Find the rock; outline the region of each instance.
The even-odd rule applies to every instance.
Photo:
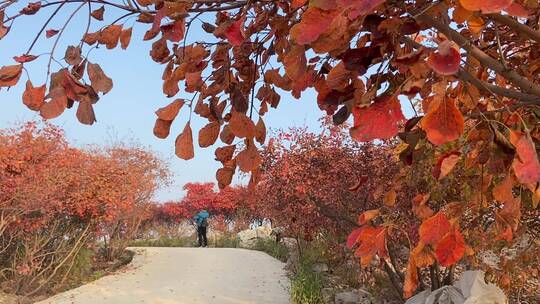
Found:
[[[289,268],[293,268],[297,266],[299,261],[299,257],[298,246],[297,240],[293,238],[283,238],[282,237],[281,242],[287,248],[289,257],[286,263],[288,267]]]
[[[223,238],[224,233],[219,231],[210,230],[207,234],[207,237],[209,244],[215,244],[219,239]]]
[[[271,235],[272,231],[272,229],[268,226],[261,226],[254,229],[249,229],[241,231],[237,234],[240,240],[240,246],[243,247],[250,247],[256,244],[257,239],[269,239]]]
[[[334,303],[333,300],[335,294],[335,290],[332,288],[323,288],[321,291],[322,299],[324,304],[332,304]]]
[[[334,299],[334,303],[337,304],[371,304],[372,302],[372,297],[370,293],[364,290],[360,289],[358,290],[357,290],[342,292],[336,294]]]
[[[316,264],[312,265],[312,269],[313,271],[318,273],[327,272],[329,271],[329,268],[327,264],[323,263],[314,263]]]
[[[0,292],[0,303],[5,304],[18,304],[20,300],[23,300],[19,297],[11,294],[5,294],[7,293]]]

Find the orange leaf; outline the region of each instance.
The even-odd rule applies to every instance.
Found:
[[[294,9],[300,8],[300,7],[304,6],[307,1],[308,0],[292,0],[291,4],[291,8]]]
[[[127,28],[129,29],[123,29],[121,32],[120,37],[119,39],[121,44],[121,48],[125,50],[129,45],[131,40],[132,34],[132,28]]]
[[[170,24],[164,25],[161,27],[164,37],[168,40],[173,42],[177,42],[181,41],[184,37],[185,31],[185,23],[184,19],[180,19]]]
[[[388,139],[397,135],[399,128],[399,124],[405,120],[401,110],[401,106],[396,97],[382,97],[377,100],[367,108],[353,107],[354,127],[350,129],[351,136],[356,140],[365,142],[377,139]]]
[[[102,6],[100,8],[95,10],[91,12],[91,16],[97,20],[102,21],[104,20],[104,16],[105,8],[106,7]]]
[[[414,259],[414,261],[417,267],[421,268],[430,266],[434,264],[435,262],[435,258],[432,250],[421,241],[419,241],[416,247],[412,250],[410,254],[410,258]]]
[[[0,87],[10,87],[16,85],[22,73],[23,64],[18,64],[16,65],[4,66],[0,68]]]
[[[182,132],[177,138],[175,142],[175,154],[180,158],[186,160],[192,159],[194,156],[194,149],[193,142],[192,131],[189,121],[185,126]]]
[[[381,257],[387,257],[386,242],[386,228],[382,227],[377,227],[365,226],[360,228],[361,230],[358,236],[357,241],[359,245],[355,252],[355,256],[360,257],[361,259],[361,264],[363,267],[367,267],[371,261],[373,257],[377,254]]]
[[[172,121],[175,119],[184,103],[184,99],[177,99],[175,100],[165,107],[159,109],[155,112],[159,119],[161,119],[167,121]]]
[[[215,150],[216,161],[217,160],[221,162],[224,163],[232,159],[232,157],[236,148],[236,145],[229,145],[231,146],[220,147]]]
[[[214,144],[216,141],[219,135],[220,129],[220,124],[216,121],[217,122],[212,122],[203,127],[199,132],[198,140],[200,148],[201,147],[208,147]]]
[[[78,119],[82,124],[91,125],[96,121],[95,115],[92,104],[89,102],[84,102],[80,101],[78,106],[76,116]]]
[[[93,64],[88,62],[87,68],[87,72],[91,82],[93,89],[97,92],[101,92],[106,95],[113,87],[113,83],[112,79],[105,75],[99,64]]]
[[[462,115],[456,106],[454,98],[435,98],[430,104],[428,113],[426,115],[422,120],[421,125],[426,132],[430,142],[436,145],[441,145],[454,140],[458,139],[463,132],[464,128],[464,120]]]
[[[217,178],[219,188],[222,189],[226,187],[231,184],[233,176],[235,171],[235,167],[227,167],[226,165],[226,167],[218,169],[216,173],[216,180]]]
[[[12,58],[18,63],[24,63],[33,61],[39,57],[34,55],[29,55],[26,54],[21,56],[16,56]]]
[[[54,36],[60,32],[58,30],[50,29],[46,31],[46,38],[50,38]]]
[[[348,249],[352,249],[355,244],[356,244],[358,237],[362,230],[362,228],[357,228],[350,233],[347,238],[346,246]]]
[[[229,125],[228,124],[224,126],[224,127],[220,134],[220,140],[224,143],[230,145],[233,141],[235,137],[235,136],[231,131],[231,129]]]
[[[520,4],[516,2],[513,3],[504,10],[510,15],[517,17],[523,18],[527,18],[532,14]]]
[[[302,77],[306,73],[307,69],[307,63],[305,47],[300,45],[294,45],[290,51],[286,53],[283,60],[283,64],[285,68],[285,72],[288,77],[292,80],[296,80]]]
[[[409,259],[405,276],[404,284],[403,289],[404,294],[404,298],[409,298],[413,296],[415,292],[418,287],[418,277],[417,266],[415,263],[414,258],[409,258]]]
[[[170,128],[172,124],[173,120],[163,120],[158,118],[155,123],[154,127],[153,132],[155,136],[162,139],[167,138],[170,133]]]
[[[98,40],[100,36],[100,32],[97,32],[93,33],[86,33],[83,38],[83,40],[86,44],[90,45],[94,45]]]
[[[356,19],[357,17],[366,15],[373,12],[377,7],[385,2],[385,0],[337,0],[337,4],[341,7],[345,9],[351,9],[348,15],[350,20]]]
[[[426,220],[420,225],[419,230],[420,240],[427,244],[432,245],[436,243],[444,237],[451,229],[451,225],[446,216],[442,212],[438,212],[438,213]]]
[[[385,205],[390,207],[395,206],[396,202],[397,194],[395,190],[393,189],[386,193],[383,199],[383,202]]]
[[[379,209],[372,209],[374,210],[369,210],[362,213],[358,218],[358,223],[359,225],[363,225],[370,221],[372,219],[378,216],[379,214]]]
[[[465,22],[470,19],[473,16],[473,12],[470,11],[464,8],[463,7],[463,6],[458,3],[455,8],[452,14],[454,21],[461,24]]]
[[[256,134],[256,127],[252,120],[243,113],[239,112],[233,110],[229,124],[230,131],[237,137],[242,138],[253,138]]]
[[[264,122],[262,119],[262,117],[259,117],[259,119],[255,127],[256,135],[255,133],[255,138],[261,145],[264,144],[266,137],[266,127]]]
[[[512,131],[510,134],[510,140],[516,149],[516,155],[512,164],[516,176],[521,184],[526,184],[535,183],[540,181],[540,163],[538,159],[538,154],[536,151],[535,146],[529,133],[520,133]]]
[[[461,58],[459,51],[453,42],[446,40],[439,44],[437,52],[432,51],[428,57],[427,64],[436,72],[442,75],[452,75],[458,72],[460,66]]]
[[[57,117],[61,115],[67,107],[67,97],[65,92],[62,87],[58,87],[49,92],[45,99],[50,99],[50,101],[43,104],[40,109],[40,115],[45,119],[52,119]]]
[[[460,159],[460,153],[456,151],[452,151],[444,154],[440,156],[437,162],[432,171],[433,176],[437,179],[440,180],[447,176],[453,169]]]
[[[463,237],[458,229],[454,229],[454,231],[449,233],[438,242],[435,249],[435,252],[437,259],[442,266],[448,267],[454,264],[462,258],[464,254],[465,250],[465,243]]]
[[[321,34],[325,32],[329,27],[331,25],[332,21],[338,12],[336,11],[327,11],[319,9],[315,7],[310,7],[301,15],[301,21],[293,26],[290,31],[291,38],[299,45],[304,45],[309,44],[317,40]]]
[[[261,160],[259,153],[256,148],[254,144],[250,144],[247,148],[239,153],[236,157],[236,162],[241,171],[246,172],[246,173],[252,171],[256,169],[260,166]]]
[[[45,94],[46,90],[46,86],[44,85],[37,87],[33,87],[32,83],[29,79],[26,83],[26,89],[23,94],[23,103],[30,109],[34,111],[39,111],[44,102]]]
[[[241,18],[233,23],[225,29],[224,35],[231,44],[237,46],[241,45],[245,38],[244,37],[244,32],[243,28],[244,24],[244,19],[246,18]]]
[[[106,45],[107,49],[112,49],[116,47],[118,43],[122,30],[122,25],[110,25],[101,31],[101,32],[98,39],[99,43],[104,44]]]
[[[472,11],[480,11],[485,14],[490,13],[497,13],[507,8],[512,4],[513,0],[487,0],[483,1],[471,0],[460,0],[461,5],[466,9]]]

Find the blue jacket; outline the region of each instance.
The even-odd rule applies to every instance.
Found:
[[[203,210],[199,212],[194,218],[197,224],[197,226],[201,226],[203,219],[210,217],[208,211],[204,210]]]

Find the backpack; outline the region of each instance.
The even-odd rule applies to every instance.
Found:
[[[208,226],[208,222],[207,218],[203,218],[200,225],[202,227],[206,227]]]

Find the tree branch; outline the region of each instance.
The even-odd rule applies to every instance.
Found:
[[[510,17],[497,14],[488,14],[489,17],[499,23],[503,24],[516,31],[524,34],[530,38],[540,44],[540,32],[533,29],[526,25],[522,24]]]
[[[482,81],[474,76],[464,69],[460,68],[457,74],[453,75],[465,82],[467,82],[473,85],[481,91],[502,96],[518,100],[520,102],[516,105],[519,107],[530,105],[540,105],[540,96],[525,93],[515,90],[504,88]],[[405,36],[401,37],[402,42],[411,46],[418,49],[423,46],[410,38]]]
[[[457,43],[462,48],[467,51],[467,53],[477,59],[480,63],[496,72],[524,91],[528,93],[540,96],[540,86],[517,73],[515,70],[505,68],[501,63],[484,52],[474,45],[466,38],[456,31],[452,29],[438,20],[426,14],[422,14],[415,17],[417,20],[423,23],[431,26],[448,36],[447,37],[451,40]]]

